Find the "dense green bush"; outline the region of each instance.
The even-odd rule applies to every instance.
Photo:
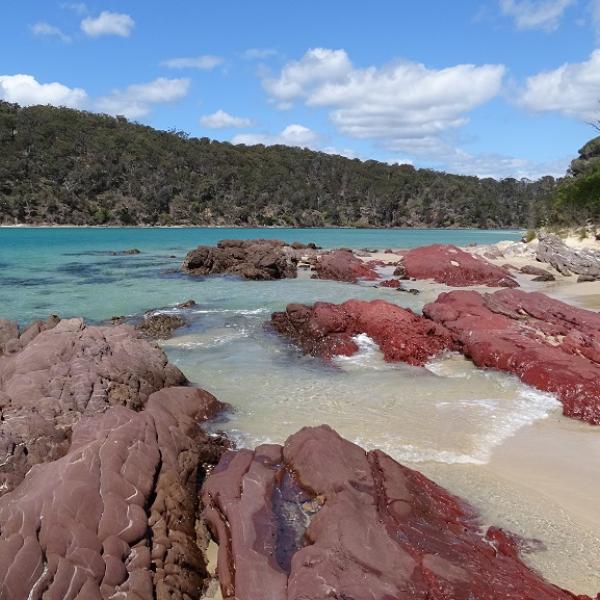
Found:
[[[447,174],[405,165],[394,166],[374,161],[362,161],[286,146],[235,146],[228,143],[188,137],[184,132],[164,132],[109,116],[46,106],[23,108],[0,101],[0,222],[109,225],[164,224],[214,225],[475,227],[523,227],[547,223],[555,181],[551,176],[536,182],[512,179],[496,180]]]

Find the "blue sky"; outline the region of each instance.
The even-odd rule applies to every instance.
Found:
[[[122,115],[159,128],[184,130],[191,134],[240,143],[286,143],[367,159],[409,163],[456,172],[498,177],[532,177],[562,174],[579,147],[595,134],[586,121],[600,119],[600,35],[600,0],[477,0],[412,2],[407,0],[376,0],[368,4],[352,0],[282,0],[160,1],[156,0],[120,1],[3,0],[0,10],[3,25],[0,40],[0,98],[24,104],[48,103]]]

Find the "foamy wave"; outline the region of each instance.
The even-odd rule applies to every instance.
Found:
[[[382,370],[383,369],[392,369],[397,367],[384,361],[382,352],[381,352],[377,343],[366,334],[362,333],[352,337],[359,349],[353,356],[338,356],[334,357],[333,362],[339,366],[344,368],[355,369],[361,369],[365,368]]]
[[[237,329],[225,335],[209,336],[193,335],[189,335],[171,338],[161,343],[161,347],[183,349],[187,350],[200,349],[207,349],[224,345],[237,340],[249,337],[250,333],[247,329]]]
[[[168,314],[227,314],[249,316],[263,314],[272,312],[268,308],[246,309],[220,309],[182,308],[173,307],[171,308],[158,309],[150,312],[151,315]]]

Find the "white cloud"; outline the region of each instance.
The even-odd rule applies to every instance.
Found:
[[[235,136],[231,140],[233,144],[238,144],[253,145],[257,144],[272,145],[279,144],[291,146],[308,147],[314,147],[320,136],[312,130],[302,125],[296,124],[289,125],[277,135],[259,134],[239,134]]]
[[[600,116],[600,50],[594,50],[588,60],[581,63],[567,63],[554,70],[542,72],[527,79],[525,87],[520,96],[520,103],[529,109],[540,112],[558,112],[566,116],[582,120],[597,120]]]
[[[97,109],[109,114],[120,115],[133,119],[146,116],[152,109],[153,105],[173,102],[182,98],[187,94],[190,84],[190,79],[175,79],[159,78],[145,84],[133,84],[122,90],[115,90],[108,95],[97,100],[96,105]]]
[[[72,39],[59,28],[48,23],[44,22],[38,22],[30,26],[32,33],[38,36],[42,36],[55,37],[59,39],[65,43],[69,43]]]
[[[60,7],[64,10],[69,10],[75,12],[76,14],[83,15],[87,14],[88,8],[86,4],[82,2],[65,2],[60,4]]]
[[[503,14],[512,18],[518,29],[540,29],[551,32],[557,29],[564,14],[567,8],[575,3],[577,0],[500,0],[500,8]]]
[[[287,106],[295,100],[300,100],[310,106],[322,106],[331,108],[330,118],[340,132],[354,138],[374,140],[387,149],[397,150],[401,146],[437,137],[468,122],[467,113],[499,94],[506,67],[499,65],[460,65],[438,70],[429,69],[422,64],[400,61],[384,67],[355,68],[344,50],[312,49],[307,52],[302,59],[286,64],[278,78],[268,78],[262,83],[274,102],[282,102]]]
[[[234,116],[220,109],[214,113],[202,116],[200,120],[201,124],[210,128],[240,128],[249,127],[251,124],[251,120],[247,118]]]
[[[195,57],[186,57],[170,59],[162,62],[161,65],[169,68],[178,69],[194,68],[195,69],[210,70],[223,63],[224,59],[221,57],[212,55],[203,55]]]
[[[124,37],[128,37],[135,24],[134,20],[129,15],[121,13],[116,13],[108,11],[102,11],[98,17],[87,17],[81,21],[81,28],[84,33],[91,37],[98,37],[104,35],[114,35]]]
[[[0,98],[9,102],[17,103],[23,106],[51,104],[49,105],[77,108],[83,105],[87,98],[86,92],[80,88],[71,88],[57,82],[47,83],[39,83],[33,76],[24,74],[16,74],[14,75],[0,75]]]
[[[272,48],[251,48],[246,50],[242,53],[242,57],[246,60],[262,60],[276,56],[279,54],[277,50]]]

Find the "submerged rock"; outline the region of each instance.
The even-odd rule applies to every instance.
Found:
[[[572,274],[587,276],[600,280],[600,252],[588,249],[575,249],[567,246],[563,240],[554,234],[541,234],[539,238],[539,242],[537,246],[536,257],[540,262],[548,263],[563,275],[568,276]]]
[[[319,301],[312,306],[293,304],[288,305],[285,312],[272,313],[271,323],[274,329],[297,343],[306,353],[328,359],[336,355],[350,356],[356,353],[359,348],[353,337],[359,334],[366,334],[378,344],[387,361],[400,361],[415,365],[423,365],[428,359],[453,346],[451,335],[442,327],[433,322],[397,305],[381,300],[365,301],[351,300],[339,305]]]
[[[341,249],[328,252],[319,256],[313,267],[316,279],[325,279],[344,282],[355,283],[360,279],[371,280],[375,280],[379,278],[378,274],[371,264],[362,260],[354,254],[352,250],[346,249]]]
[[[88,326],[80,319],[61,320],[52,316],[48,321],[35,323],[14,337],[15,329],[5,325],[0,331],[9,331],[12,337],[3,343],[4,354],[0,354],[0,495],[15,488],[33,465],[57,459],[68,450],[72,426],[82,417],[101,413],[111,406],[118,405],[140,410],[151,394],[165,387],[184,384],[186,380],[181,371],[168,362],[162,350],[143,338],[130,326]]]
[[[220,274],[227,274],[253,280],[270,280],[286,278],[295,278],[297,274],[297,265],[299,258],[299,251],[279,240],[253,239],[255,240],[221,240],[216,247],[210,246],[200,246],[187,254],[182,264],[182,270],[190,275],[201,276]]]
[[[142,320],[136,325],[136,329],[140,331],[149,337],[157,339],[169,339],[172,335],[173,331],[188,324],[182,316],[162,313],[153,313],[144,316]]]
[[[142,254],[140,250],[136,248],[130,248],[132,249],[128,249],[120,251],[114,251],[109,253],[113,256],[120,256],[137,255]]]
[[[220,404],[213,396],[199,389],[177,387],[164,389],[151,395],[144,411],[136,412],[121,406],[113,407],[101,415],[83,419],[74,427],[72,443],[67,455],[53,462],[33,467],[18,488],[0,499],[0,597],[13,599],[40,598],[72,599],[120,598],[168,600],[200,597],[206,575],[205,562],[197,537],[198,498],[196,484],[203,462],[214,462],[220,453],[201,430],[199,423],[220,409]]]
[[[514,538],[495,528],[483,534],[476,514],[472,508],[419,473],[405,467],[378,450],[367,452],[345,440],[327,426],[303,429],[289,438],[284,445],[263,445],[252,451],[227,452],[203,485],[204,516],[219,546],[218,571],[224,600],[324,600],[332,598],[364,600],[420,599],[451,600],[572,600],[577,597],[545,581],[520,560]]]
[[[528,293],[518,290],[503,290],[483,295],[474,291],[455,291],[441,294],[436,301],[425,306],[423,310],[424,314],[450,331],[462,350],[477,366],[494,368],[516,374],[525,383],[542,390],[554,393],[562,403],[564,415],[600,425],[600,314],[572,306],[538,293]]]
[[[455,287],[482,285],[493,287],[519,287],[517,283],[506,269],[495,265],[480,257],[474,255],[452,245],[436,244],[428,246],[415,248],[406,252],[394,274],[399,276],[418,279],[432,279],[437,282]]]

